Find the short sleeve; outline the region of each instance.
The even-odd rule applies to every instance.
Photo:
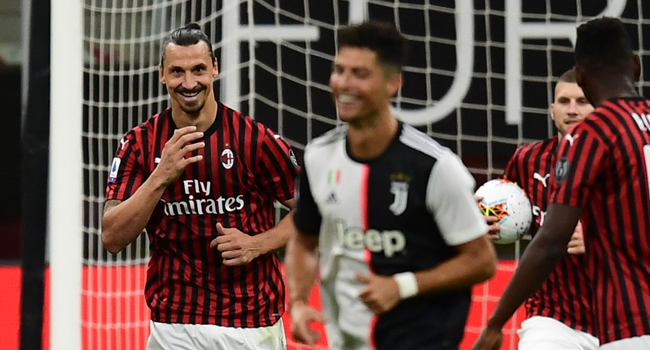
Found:
[[[295,182],[300,168],[291,146],[278,135],[274,134],[270,129],[266,128],[259,152],[259,168],[261,172],[260,182],[262,187],[277,199],[281,201],[288,200],[294,198],[295,188]]]
[[[520,157],[519,156],[522,148],[520,147],[516,149],[514,155],[510,159],[507,164],[503,176],[503,178],[511,182],[520,183],[520,177],[518,163]]]
[[[139,161],[141,153],[137,143],[133,132],[128,132],[119,142],[115,154],[110,166],[107,186],[105,196],[105,200],[125,200],[134,194],[146,179],[143,166]]]
[[[550,186],[551,191],[550,203],[564,204],[576,207],[585,207],[604,162],[608,157],[609,147],[606,146],[593,129],[587,127],[587,123],[583,122],[577,125],[561,140]]]
[[[481,214],[474,196],[475,181],[458,156],[449,151],[437,160],[431,172],[427,188],[427,205],[433,216],[445,241],[449,245],[454,246],[469,242],[487,233],[488,229],[485,219]]]
[[[297,206],[293,217],[295,225],[299,232],[309,235],[319,235],[322,218],[317,205],[314,200],[311,190],[307,171],[304,164],[299,176],[297,193]]]

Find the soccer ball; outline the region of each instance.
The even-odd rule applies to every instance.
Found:
[[[533,219],[531,207],[531,203],[522,189],[514,183],[503,179],[497,179],[486,182],[476,191],[475,195],[483,198],[479,203],[479,207],[482,213],[486,216],[495,216],[499,219],[498,223],[500,227],[499,238],[493,242],[500,244],[509,244],[514,242],[527,232]]]

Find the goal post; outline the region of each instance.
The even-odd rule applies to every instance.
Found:
[[[48,216],[50,283],[50,349],[55,350],[81,349],[82,254],[83,230],[82,199],[83,188],[82,139],[83,66],[82,61],[82,11],[81,0],[52,0],[51,11],[50,128],[49,204]]]

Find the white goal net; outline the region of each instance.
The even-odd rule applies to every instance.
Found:
[[[548,112],[555,80],[573,65],[572,40],[578,23],[603,14],[622,18],[633,36],[643,63],[650,63],[644,48],[648,47],[650,7],[642,1],[570,0],[525,1],[419,0],[397,1],[365,0],[334,1],[312,0],[83,0],[84,40],[83,152],[84,190],[84,251],[82,335],[83,349],[145,349],[150,317],[142,294],[150,246],[144,235],[117,256],[106,252],[101,243],[100,230],[108,168],[122,134],[168,106],[168,95],[158,80],[161,41],[173,29],[196,21],[213,41],[221,74],[215,85],[220,100],[269,126],[290,142],[299,153],[310,140],[337,125],[337,117],[327,89],[338,28],[367,18],[394,22],[410,41],[410,60],[404,71],[405,85],[394,103],[395,113],[458,153],[480,183],[499,175],[518,144],[549,138],[555,134]],[[467,342],[474,340],[497,300],[514,267],[519,251],[519,244],[499,248],[503,261],[497,278],[475,289],[471,316],[466,328]],[[504,349],[515,349],[516,337],[507,336]],[[514,334],[515,322],[505,333]],[[646,78],[639,85],[647,91]],[[291,349],[302,348],[290,341]]]

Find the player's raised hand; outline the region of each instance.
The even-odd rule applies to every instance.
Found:
[[[235,228],[225,228],[218,222],[216,226],[218,233],[218,237],[212,240],[210,244],[210,248],[216,248],[221,254],[224,265],[231,266],[243,265],[247,264],[260,255],[259,247],[255,242],[253,237]]]
[[[496,350],[500,349],[503,341],[503,337],[501,329],[496,329],[488,327],[484,328],[479,337],[473,346],[471,350]]]
[[[359,294],[359,298],[366,304],[373,313],[378,314],[384,313],[394,308],[400,302],[400,294],[398,285],[394,278],[389,276],[355,274],[355,278],[366,285]]]
[[[582,226],[579,220],[578,223],[570,240],[567,247],[567,252],[570,254],[584,254],[586,250],[583,235]]]
[[[498,223],[499,219],[497,217],[493,216],[485,216],[486,222],[488,225],[488,237],[493,240],[499,239],[499,235],[500,227]],[[485,197],[475,195],[475,200],[476,198],[477,202],[481,202],[481,200]]]
[[[301,301],[297,301],[292,304],[290,309],[291,327],[291,333],[295,340],[312,346],[321,339],[321,333],[309,327],[310,323],[314,322],[325,323],[325,318],[321,312]]]
[[[200,155],[190,157],[186,156],[191,152],[205,147],[205,143],[201,142],[191,143],[203,136],[203,132],[196,132],[196,126],[188,126],[175,130],[173,135],[167,142],[162,150],[160,162],[156,167],[152,175],[161,177],[165,186],[167,186],[176,180],[184,170],[187,165],[197,162],[204,158]]]

